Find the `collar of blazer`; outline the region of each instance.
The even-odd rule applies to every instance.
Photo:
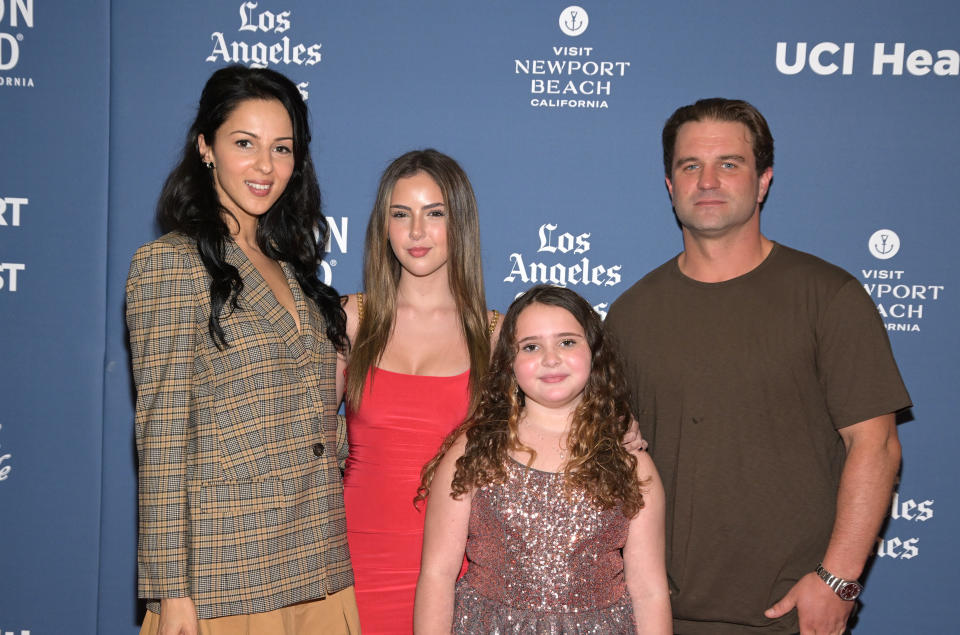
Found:
[[[285,308],[279,303],[261,274],[235,242],[231,240],[225,244],[226,260],[237,268],[244,282],[244,286],[240,296],[241,309],[252,308],[261,320],[269,324],[272,330],[287,346],[299,365],[310,361],[310,352],[314,349],[316,336],[322,326],[319,311],[307,301],[294,275],[292,267],[286,261],[280,263],[292,293],[299,316],[302,330],[298,332],[293,318]]]

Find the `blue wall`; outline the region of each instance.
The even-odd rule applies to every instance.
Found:
[[[123,285],[133,250],[157,235],[152,212],[162,181],[174,163],[205,78],[224,63],[262,61],[293,78],[307,92],[315,130],[313,151],[328,214],[337,230],[324,271],[341,293],[359,289],[363,232],[380,172],[393,157],[411,148],[434,146],[458,158],[472,178],[480,203],[488,303],[501,309],[539,276],[573,285],[601,311],[636,279],[680,250],[680,237],[663,183],[659,139],[662,123],[675,107],[709,95],[749,99],[767,116],[777,142],[776,178],[762,217],[767,236],[844,266],[867,285],[884,315],[898,360],[916,406],[900,430],[904,448],[902,479],[865,591],[858,633],[944,632],[952,622],[958,558],[950,542],[958,532],[958,430],[953,421],[958,373],[955,287],[960,271],[953,248],[960,229],[957,105],[960,94],[960,5],[950,1],[846,3],[697,2],[637,3],[583,1],[575,19],[564,2],[449,1],[341,3],[292,0],[186,2],[0,0],[0,564],[0,633],[135,633],[141,610],[136,599],[136,494],[131,382],[123,316]],[[571,36],[560,29],[561,20],[579,29]]]

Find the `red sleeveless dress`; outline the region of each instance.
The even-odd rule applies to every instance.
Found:
[[[424,517],[423,504],[419,510],[413,506],[422,466],[433,457],[446,435],[465,419],[468,407],[468,372],[448,377],[409,375],[377,369],[367,377],[360,409],[347,409],[349,452],[344,475],[344,498],[349,546],[355,577],[355,589],[362,631],[366,635],[393,633],[408,635],[413,632],[413,604],[420,563]]]

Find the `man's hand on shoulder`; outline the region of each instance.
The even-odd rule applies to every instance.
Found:
[[[647,441],[641,437],[637,420],[631,417],[628,429],[623,438],[622,443],[628,452],[643,451],[647,449],[648,445]]]
[[[780,601],[763,613],[767,618],[774,619],[780,618],[795,607],[798,612],[800,635],[842,635],[846,628],[846,623],[856,602],[842,600],[813,571],[799,580]]]

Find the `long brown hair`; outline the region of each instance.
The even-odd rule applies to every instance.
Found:
[[[346,318],[337,291],[318,280],[317,269],[329,231],[328,222],[321,210],[320,191],[309,148],[311,138],[307,108],[297,87],[290,79],[273,70],[231,65],[217,70],[208,79],[201,94],[194,121],[187,133],[180,159],[163,186],[156,208],[158,225],[165,231],[177,231],[195,240],[201,261],[210,277],[209,290],[210,306],[207,330],[213,343],[222,350],[230,346],[220,318],[239,308],[239,298],[244,286],[238,269],[225,260],[225,245],[231,241],[224,213],[230,214],[216,193],[212,173],[199,153],[198,140],[201,135],[212,144],[218,130],[239,105],[249,100],[276,100],[284,107],[292,125],[294,170],[286,187],[271,208],[257,219],[256,241],[263,253],[272,259],[289,263],[303,292],[316,303],[323,316],[327,335],[339,352],[347,351]]]
[[[448,437],[435,457],[423,467],[416,503],[429,496],[431,482],[441,459],[461,434],[467,434],[464,455],[457,460],[451,495],[456,498],[473,489],[506,479],[506,464],[510,451],[529,453],[531,465],[536,452],[519,441],[518,426],[523,410],[524,396],[517,384],[512,368],[516,353],[516,323],[523,310],[535,303],[563,308],[572,314],[583,327],[591,353],[591,367],[582,399],[573,416],[568,437],[569,458],[564,467],[565,487],[584,490],[600,508],[608,509],[620,504],[626,517],[634,517],[643,506],[642,492],[636,474],[636,458],[625,449],[621,442],[630,422],[628,393],[617,355],[605,339],[600,318],[587,302],[570,289],[538,284],[515,300],[506,314],[489,369],[482,385],[479,404],[469,418]]]
[[[396,297],[401,268],[388,241],[389,207],[394,186],[398,180],[422,172],[428,174],[440,188],[448,215],[447,231],[449,286],[456,303],[470,359],[470,405],[472,409],[478,398],[480,382],[489,365],[490,347],[481,258],[477,202],[468,177],[454,159],[433,149],[410,151],[393,161],[381,177],[375,202],[367,226],[364,257],[364,313],[352,346],[347,374],[346,400],[354,410],[361,403],[366,376],[382,356],[393,328],[396,311]]]

